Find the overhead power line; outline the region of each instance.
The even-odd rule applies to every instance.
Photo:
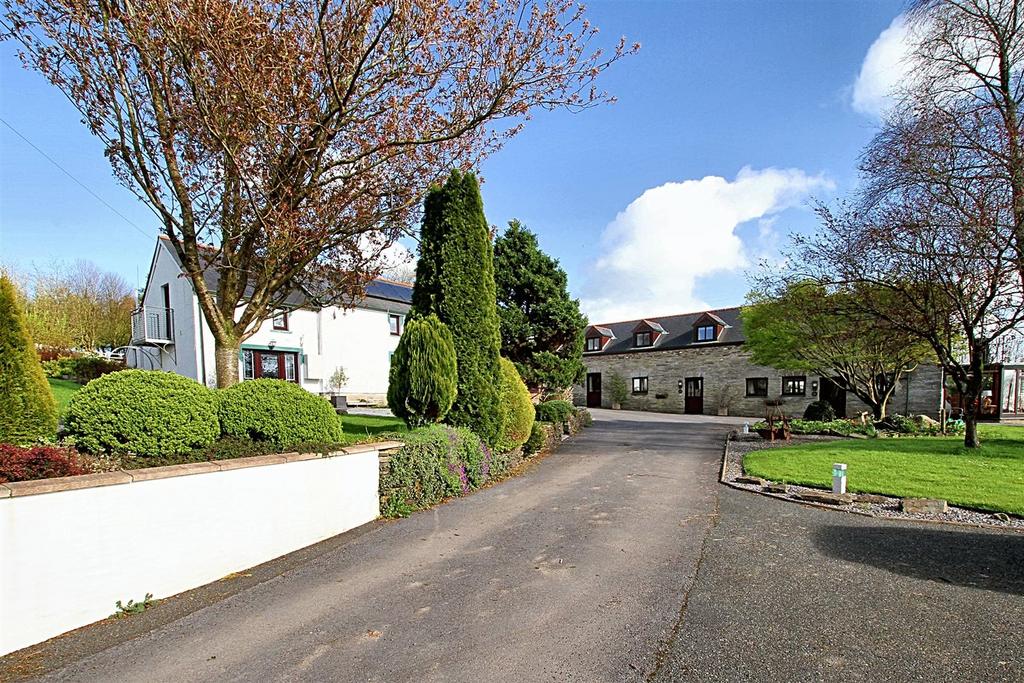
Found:
[[[0,121],[9,129],[43,157],[65,174],[69,178],[127,223],[130,226],[149,240],[153,239],[154,235],[147,232],[127,217],[76,177],[59,163],[4,119],[0,116]]]

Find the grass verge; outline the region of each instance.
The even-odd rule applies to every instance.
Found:
[[[64,413],[71,398],[83,385],[67,380],[52,378],[48,378],[51,391],[57,404],[59,415]]]
[[[751,452],[744,459],[744,469],[748,474],[775,481],[827,488],[831,487],[831,465],[837,461],[848,464],[848,487],[850,491],[906,497],[942,498],[955,505],[989,511],[1024,515],[1024,427],[997,425],[981,425],[979,429],[983,444],[980,449],[965,450],[960,437],[924,437],[825,442]]]
[[[390,416],[381,416],[354,414],[340,415],[343,427],[344,443],[351,444],[375,440],[387,434],[404,432],[408,431],[406,425],[401,419]]]

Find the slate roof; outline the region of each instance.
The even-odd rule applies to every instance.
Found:
[[[662,317],[638,319],[590,326],[587,330],[587,336],[598,336],[592,333],[598,329],[609,329],[615,338],[607,342],[604,348],[599,351],[584,352],[584,356],[591,356],[627,353],[636,353],[697,347],[717,346],[743,343],[745,339],[740,316],[741,307],[734,307]],[[708,313],[719,320],[725,325],[717,340],[708,342],[695,341],[694,324]],[[637,348],[633,346],[633,331],[640,322],[658,323],[665,331],[653,346]]]
[[[412,300],[412,284],[379,278],[367,284],[365,296],[361,303],[371,304],[376,309],[387,302],[409,305]],[[284,303],[288,307],[300,307],[309,304],[309,299],[304,291],[297,289],[290,293]],[[219,277],[218,270],[208,267],[203,274],[207,287],[212,291],[216,291]],[[173,259],[178,268],[184,273],[183,265],[176,252],[171,245],[167,244],[166,249]],[[160,236],[160,240],[169,241],[165,236]]]

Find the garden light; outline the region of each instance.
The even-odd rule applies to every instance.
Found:
[[[846,493],[847,479],[847,465],[843,463],[834,463],[832,467],[832,493],[842,494]]]

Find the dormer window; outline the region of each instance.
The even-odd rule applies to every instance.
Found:
[[[695,328],[696,334],[696,338],[697,342],[712,341],[716,340],[716,329],[714,325],[702,325]]]
[[[634,347],[648,347],[652,346],[652,333],[649,331],[644,331],[642,332],[636,332],[634,336]]]
[[[589,352],[594,351],[599,351],[601,348],[601,337],[587,337],[586,340],[585,350]]]

